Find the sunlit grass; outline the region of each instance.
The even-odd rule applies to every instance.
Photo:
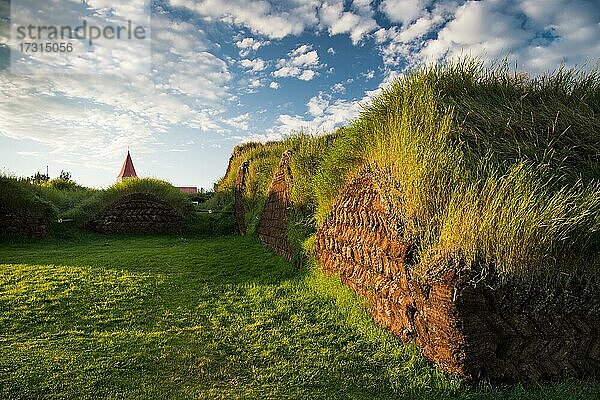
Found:
[[[356,295],[334,278],[325,277],[316,268],[299,272],[249,237],[230,237],[215,239],[199,239],[172,237],[114,238],[92,235],[77,241],[48,241],[40,243],[0,244],[0,399],[69,398],[149,398],[373,398],[593,398],[600,395],[600,387],[592,381],[569,381],[558,384],[526,387],[491,388],[487,383],[477,387],[465,386],[424,361],[415,345],[405,345],[386,331],[374,325]]]

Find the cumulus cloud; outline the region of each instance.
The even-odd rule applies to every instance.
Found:
[[[263,84],[261,80],[257,78],[252,78],[248,80],[248,87],[252,93],[254,90],[263,86]]]
[[[317,74],[314,70],[305,70],[297,77],[299,80],[308,81],[312,80]]]
[[[309,81],[313,79],[318,73],[314,70],[322,67],[319,62],[319,57],[316,50],[312,50],[312,46],[304,44],[289,52],[287,59],[280,59],[277,64],[277,69],[272,74],[276,77],[295,77],[300,80]]]
[[[319,9],[319,16],[321,25],[327,28],[330,35],[344,34],[345,33],[349,34],[353,44],[357,44],[369,33],[377,29],[378,25],[373,16],[373,12],[369,1],[354,1],[353,4],[356,10],[350,11],[345,11],[343,2],[337,1],[333,2],[329,1],[324,1]]]
[[[229,125],[237,129],[246,131],[249,129],[250,115],[249,113],[245,113],[222,121]]]
[[[153,51],[150,65],[158,66],[150,72],[147,65],[137,60],[142,54],[131,50],[126,43],[113,43],[112,47],[96,46],[68,60],[75,67],[93,71],[93,75],[68,74],[12,74],[5,71],[0,74],[0,135],[16,139],[29,139],[47,146],[58,162],[71,163],[76,162],[103,169],[114,169],[119,162],[123,151],[127,146],[135,144],[137,153],[153,152],[159,148],[162,134],[175,126],[197,129],[201,131],[221,129],[220,117],[231,94],[228,85],[231,75],[225,62],[212,54],[202,32],[196,27],[186,23],[176,24],[161,13],[153,17],[152,45]],[[30,59],[18,69],[30,68],[34,71],[45,71],[57,67],[70,68],[49,57],[43,60]],[[128,64],[115,66],[112,53],[118,49],[133,60]],[[120,16],[114,11],[106,17],[105,25],[119,17],[127,18],[128,14]],[[101,18],[103,12],[95,12],[95,18]],[[86,13],[98,11],[90,8]]]
[[[455,58],[462,52],[473,54],[484,54],[486,58],[493,59],[511,51],[513,59],[518,60],[523,68],[537,72],[555,68],[562,60],[569,64],[582,63],[589,57],[600,57],[600,43],[597,39],[600,35],[600,6],[584,1],[573,1],[567,6],[558,2],[539,2],[531,1],[515,2],[508,8],[504,2],[490,1],[486,3],[469,2],[458,8],[454,20],[448,23],[438,34],[436,39],[428,42],[421,53],[422,59],[429,61],[436,61],[446,58]],[[526,20],[522,21],[524,13]]]
[[[373,70],[368,70],[367,72],[362,74],[365,78],[365,80],[369,80],[373,79],[375,75],[375,71]]]
[[[515,0],[511,1],[488,0],[484,1],[468,1],[458,6],[450,3],[436,3],[430,6],[430,11],[425,10],[395,14],[394,9],[399,3],[395,2],[384,2],[381,6],[389,17],[405,23],[402,27],[393,26],[387,29],[379,29],[374,36],[380,47],[384,63],[389,68],[404,65],[410,67],[425,63],[449,60],[466,55],[476,56],[486,60],[508,57],[511,62],[517,62],[520,69],[535,73],[539,73],[554,69],[562,63],[569,65],[593,64],[600,56],[600,43],[597,39],[600,35],[600,6],[594,1],[578,0],[567,2],[563,0]]]
[[[407,24],[413,21],[426,12],[426,8],[431,2],[428,0],[383,0],[380,5],[380,10],[393,22],[400,22],[403,24]]]
[[[329,100],[325,99],[322,92],[317,96],[312,97],[307,104],[308,111],[313,117],[317,117],[322,116],[329,105]]]
[[[285,114],[279,115],[276,123],[272,128],[268,129],[266,135],[253,135],[252,138],[245,138],[245,140],[255,140],[262,141],[280,139],[286,135],[301,131],[317,134],[328,133],[333,131],[339,127],[346,125],[359,116],[362,106],[368,102],[382,90],[378,89],[375,91],[367,92],[363,98],[359,100],[347,100],[339,98],[335,99],[329,94],[322,92],[315,96],[311,97],[306,104],[307,110],[306,116]]]
[[[272,81],[269,85],[269,86],[271,89],[275,89],[276,90],[280,88],[280,84],[278,82],[274,81]]]
[[[214,18],[224,22],[247,27],[254,32],[268,37],[272,39],[280,39],[289,35],[299,35],[307,25],[315,23],[315,10],[304,2],[298,2],[295,7],[285,10],[273,7],[270,2],[263,0],[230,0],[226,1],[214,0],[199,0],[195,1],[183,0],[169,0],[172,5],[189,9],[204,17]]]
[[[336,83],[331,87],[331,91],[334,93],[344,93],[346,89],[343,83]]]
[[[256,39],[252,37],[246,37],[235,42],[236,47],[240,49],[239,53],[241,57],[245,57],[249,55],[251,51],[257,51],[258,49],[271,43],[270,41],[264,41]]]
[[[251,72],[258,72],[262,71],[266,68],[266,64],[265,61],[260,58],[257,58],[252,60],[248,59],[243,59],[240,61],[240,65],[245,68],[249,70]]]
[[[226,1],[214,0],[170,0],[171,4],[178,7],[184,7],[206,18],[214,19],[231,24],[245,27],[256,33],[272,39],[281,39],[290,35],[298,35],[310,28],[326,29],[330,35],[349,34],[353,43],[358,44],[368,34],[378,28],[374,15],[372,0],[354,0],[345,7],[343,0],[296,0],[288,2],[278,2],[262,0],[230,0]],[[250,53],[246,50],[242,50],[243,58]]]

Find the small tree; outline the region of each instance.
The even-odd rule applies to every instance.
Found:
[[[61,170],[58,180],[59,179],[66,181],[71,181],[71,177],[72,177],[71,173],[67,171]]]
[[[47,174],[43,174],[38,171],[32,176],[26,179],[32,183],[37,184],[41,184],[46,182],[49,181],[49,177]]]

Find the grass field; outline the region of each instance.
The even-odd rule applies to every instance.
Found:
[[[44,399],[125,398],[129,399],[212,398],[458,398],[569,399],[600,398],[600,384],[590,381],[570,381],[549,385],[494,387],[484,383],[474,388],[460,383],[426,363],[414,346],[405,345],[373,324],[349,289],[341,286],[336,278],[326,278],[316,271],[297,271],[249,237],[198,238],[89,236],[71,241],[48,240],[35,243],[0,244],[0,399]]]

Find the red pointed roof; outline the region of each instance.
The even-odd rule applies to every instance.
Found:
[[[126,157],[126,158],[122,167],[119,175],[118,176],[120,179],[133,177],[137,177],[137,175],[130,155],[129,150]]]

